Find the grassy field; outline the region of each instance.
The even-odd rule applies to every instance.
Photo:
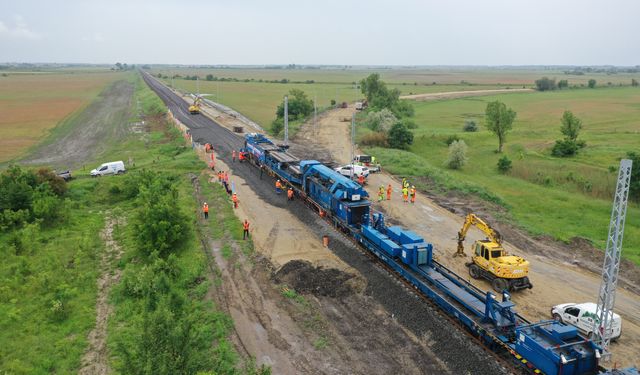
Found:
[[[122,78],[123,74],[107,72],[93,73],[81,72],[76,74],[55,72],[44,72],[40,73],[26,72],[21,73],[12,72],[5,76],[0,76],[0,137],[0,162],[14,159],[43,139],[52,128],[89,104],[101,91],[108,84]]]
[[[464,186],[463,190],[474,191],[506,205],[516,222],[534,234],[548,234],[565,241],[577,236],[592,240],[599,247],[604,247],[617,173],[614,169],[627,151],[640,151],[640,89],[628,87],[570,90],[558,92],[513,94],[442,101],[415,103],[418,128],[414,130],[415,140],[410,153],[378,149],[373,151],[390,170],[399,174],[418,175],[429,175],[453,188]],[[496,164],[501,155],[497,154],[497,138],[483,127],[485,106],[491,100],[501,100],[518,113],[513,130],[509,135],[504,154],[513,160],[513,170],[507,175],[498,174]],[[587,146],[577,157],[562,159],[552,157],[550,152],[555,140],[560,138],[560,118],[564,110],[570,110],[584,122],[580,139],[586,140]],[[628,210],[626,227],[624,256],[640,264],[640,208],[634,203]],[[468,144],[468,164],[460,171],[445,170],[443,165],[448,153],[446,139],[455,134]],[[480,131],[475,133],[463,133],[464,120],[469,118],[477,120],[481,125]]]

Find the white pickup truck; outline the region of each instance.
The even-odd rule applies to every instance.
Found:
[[[597,305],[594,303],[583,303],[579,304],[571,303],[565,303],[552,307],[551,312],[552,317],[557,321],[563,322],[574,326],[586,336],[591,339],[593,333],[594,321],[598,321],[598,317],[596,314]],[[615,340],[619,338],[621,334],[621,317],[617,314],[613,312],[612,327],[609,333],[611,340]]]

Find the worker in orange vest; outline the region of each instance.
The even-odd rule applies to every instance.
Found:
[[[245,219],[243,223],[243,240],[246,240],[249,236],[249,231],[250,225],[247,219]]]
[[[410,190],[411,202],[413,205],[415,202],[416,194],[416,190],[415,186],[412,186]]]
[[[223,178],[225,183],[227,183],[228,185],[229,179],[228,171],[225,171],[224,174]]]
[[[363,174],[360,174],[358,177],[358,183],[362,186],[364,186],[365,180],[365,178]]]
[[[282,190],[282,185],[279,179],[275,181],[275,190],[277,194],[280,194]]]
[[[212,160],[209,164],[209,168],[213,171],[215,171],[215,164]]]
[[[236,150],[232,150],[234,151],[231,151],[231,161],[232,159],[235,164],[236,160]]]
[[[234,208],[238,208],[238,201],[237,194],[234,192],[232,196],[232,200],[233,202]]]
[[[209,208],[207,203],[205,202],[204,202],[202,210],[203,210],[204,218],[207,219],[208,219]]]
[[[220,171],[217,174],[218,182],[221,182],[222,180],[222,173],[224,172]]]
[[[290,187],[287,192],[287,197],[289,201],[292,201],[294,196],[294,193],[291,187]]]
[[[391,200],[392,188],[391,184],[388,184],[387,190],[386,192],[387,200]]]
[[[239,158],[239,162],[243,162],[245,158],[245,156],[244,152],[240,151],[238,154]]]

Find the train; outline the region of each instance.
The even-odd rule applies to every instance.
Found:
[[[499,296],[490,291],[484,292],[436,261],[433,256],[434,246],[425,239],[408,229],[397,226],[388,226],[382,213],[373,211],[366,191],[361,185],[320,162],[315,160],[301,160],[289,152],[287,145],[277,144],[262,134],[250,133],[245,135],[244,147],[241,151],[252,164],[267,171],[293,189],[296,195],[332,224],[334,228],[349,238],[404,281],[409,284],[494,352],[508,357],[526,373],[539,374],[584,375],[639,375],[638,369],[632,367],[624,369],[606,369],[599,364],[602,351],[593,341],[580,336],[576,327],[552,320],[530,322],[517,312],[508,292],[504,292]]]

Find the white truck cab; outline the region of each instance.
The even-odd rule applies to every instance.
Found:
[[[594,322],[598,320],[598,316],[596,314],[597,305],[594,303],[583,303],[579,304],[573,303],[566,303],[564,304],[556,305],[551,310],[552,317],[556,320],[574,326],[585,335],[589,338],[591,338],[594,325]],[[610,336],[612,340],[615,340],[621,336],[621,318],[618,314],[613,313],[612,325],[608,336]]]
[[[101,164],[100,166],[90,172],[90,175],[93,177],[102,176],[112,174],[121,174],[126,172],[126,170],[123,161],[116,161],[114,162],[110,162]]]

